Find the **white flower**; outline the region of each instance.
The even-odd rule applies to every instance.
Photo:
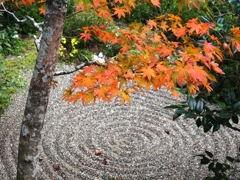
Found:
[[[93,55],[93,61],[97,62],[99,64],[104,64],[105,62],[105,60],[102,54],[101,53],[102,57],[96,56],[98,55]]]
[[[16,34],[11,37],[15,39],[19,38],[19,36],[20,35]]]

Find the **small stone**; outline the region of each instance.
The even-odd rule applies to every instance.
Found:
[[[82,165],[87,166],[88,164],[86,162],[82,162]]]
[[[43,159],[42,156],[39,156],[39,161],[40,163]]]
[[[96,151],[95,149],[95,154],[96,156],[100,156],[101,155],[101,151],[97,149]]]

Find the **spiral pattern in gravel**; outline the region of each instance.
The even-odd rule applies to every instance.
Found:
[[[201,128],[196,127],[194,120],[186,120],[180,119],[176,121],[172,121],[173,110],[163,109],[164,106],[177,103],[169,93],[163,90],[157,92],[151,91],[145,95],[141,94],[136,94],[132,96],[131,105],[123,105],[117,101],[108,104],[102,102],[98,103],[94,106],[89,105],[84,107],[79,103],[73,105],[62,101],[61,98],[64,88],[67,87],[70,77],[66,76],[64,77],[58,77],[59,87],[52,91],[44,126],[41,147],[41,158],[38,179],[64,179],[68,180],[119,179],[129,180],[154,179],[201,179],[207,176],[207,167],[199,165],[199,158],[194,155],[203,153],[205,149],[212,151],[218,159],[224,159],[225,156],[236,156],[240,138],[240,135],[231,130],[222,128],[219,132],[213,134],[209,133],[203,133]],[[1,118],[1,148],[0,171],[0,179],[14,179],[16,174],[17,144],[20,125],[27,93],[14,95],[14,102]],[[95,156],[95,149],[101,150],[101,155]],[[56,170],[58,164],[60,168]],[[235,178],[240,176],[235,175]]]

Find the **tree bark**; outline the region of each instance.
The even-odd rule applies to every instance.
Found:
[[[21,129],[19,144],[18,154],[17,175],[17,180],[30,180],[35,179],[38,170],[39,148],[39,144],[41,140],[41,131],[43,127],[45,115],[46,113],[53,74],[57,63],[58,55],[58,51],[67,9],[67,0],[46,0],[46,13],[40,46],[38,53],[37,61],[35,67],[31,81],[24,113]]]

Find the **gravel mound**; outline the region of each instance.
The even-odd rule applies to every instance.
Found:
[[[221,128],[221,130],[215,133],[203,133],[202,128],[198,129],[195,124],[194,120],[188,120],[180,119],[172,121],[173,110],[163,109],[165,106],[177,103],[181,98],[177,100],[171,97],[170,93],[164,90],[158,91],[150,91],[145,94],[133,94],[130,105],[123,105],[118,101],[109,103],[99,102],[94,106],[90,105],[82,106],[80,101],[75,104],[69,104],[61,99],[65,88],[67,88],[73,75],[67,75],[55,78],[58,82],[58,88],[52,90],[47,111],[44,128],[42,132],[41,153],[41,160],[39,163],[39,167],[38,179],[45,180],[108,180],[112,179],[119,180],[152,180],[163,179],[167,180],[174,179],[202,179],[208,175],[208,171],[206,166],[201,166],[199,159],[196,155],[203,153],[205,149],[213,152],[216,157],[223,161],[226,156],[237,156],[240,139],[240,134],[227,128]],[[0,120],[0,180],[10,180],[15,179],[19,132],[23,114],[27,93],[27,86],[25,92],[13,95],[13,102],[2,116]],[[239,168],[233,172],[234,176],[233,179],[239,179],[240,175]],[[101,150],[101,155],[95,156],[95,149]],[[28,80],[31,78],[31,72],[27,72],[25,76]],[[60,69],[67,69],[70,67],[62,65]]]

